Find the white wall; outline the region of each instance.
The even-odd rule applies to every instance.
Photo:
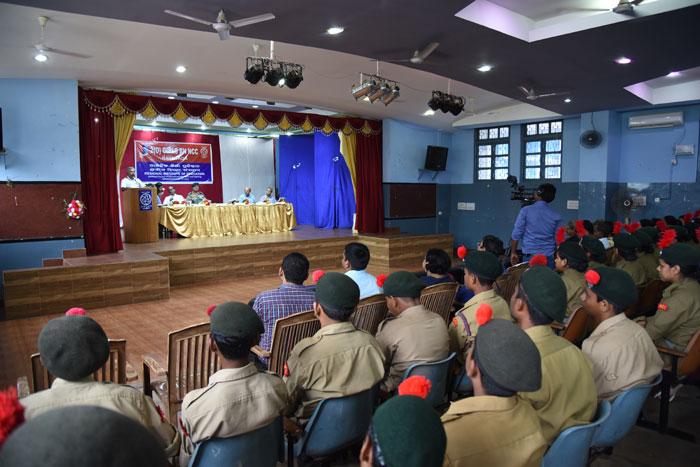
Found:
[[[247,185],[252,188],[252,194],[258,199],[265,194],[265,189],[269,186],[274,188],[275,184],[274,165],[274,140],[225,135],[221,135],[219,140],[221,160],[223,201],[226,202],[239,196]]]

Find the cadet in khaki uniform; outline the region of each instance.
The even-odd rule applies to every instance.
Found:
[[[567,299],[567,304],[565,316],[568,319],[572,312],[581,306],[581,295],[585,289],[586,281],[584,274],[588,267],[587,257],[583,248],[576,243],[570,242],[564,242],[558,246],[555,256],[555,267],[566,287]]]
[[[643,264],[638,261],[636,251],[640,246],[639,240],[629,233],[619,233],[614,236],[615,252],[621,259],[616,263],[615,267],[626,271],[633,279],[637,287],[646,286],[646,276]]]
[[[408,271],[397,271],[387,277],[383,285],[383,292],[387,299],[389,317],[380,324],[376,337],[386,359],[385,363],[387,370],[381,389],[388,392],[393,391],[401,381],[406,370],[413,364],[440,361],[448,356],[448,335],[444,319],[439,315],[427,309],[420,304],[420,294],[426,284]]]
[[[675,243],[661,250],[659,258],[660,264],[658,268],[661,280],[673,283],[664,290],[655,315],[647,319],[646,326],[646,331],[657,346],[681,350],[685,347],[695,333],[700,327],[700,285],[696,280],[700,258],[700,253],[691,246],[684,244]]]
[[[109,345],[107,337],[99,324],[89,317],[79,314],[74,314],[55,319],[46,324],[40,333],[38,340],[38,348],[44,365],[56,378],[49,389],[32,394],[20,400],[25,409],[25,417],[29,420],[43,413],[61,407],[83,405],[93,405],[116,411],[143,424],[158,438],[167,457],[174,457],[177,453],[180,442],[179,434],[165,419],[150,397],[145,396],[142,391],[130,387],[111,383],[97,382],[92,378],[92,374],[104,365],[109,357]]]
[[[591,335],[582,343],[582,350],[592,363],[594,368],[594,377],[599,400],[612,400],[622,392],[634,387],[650,383],[658,376],[663,366],[663,362],[654,344],[643,329],[625,316],[624,311],[637,301],[637,290],[631,277],[625,271],[614,268],[601,267],[592,269],[586,273],[587,286],[581,297],[586,312],[600,323]]]
[[[206,199],[205,195],[200,191],[199,187],[199,183],[195,182],[196,183],[192,183],[192,191],[187,195],[186,200],[188,204],[192,205],[203,204]]]
[[[222,363],[222,368],[209,378],[209,386],[186,393],[183,401],[180,422],[182,443],[179,460],[181,466],[187,466],[197,443],[213,438],[232,437],[258,429],[273,422],[283,410],[287,401],[287,391],[283,380],[273,373],[259,372],[249,360],[250,348],[259,343],[264,327],[261,319],[250,306],[237,302],[226,302],[216,307],[210,314],[211,350],[218,355]]]
[[[607,258],[605,248],[600,240],[586,234],[581,241],[581,246],[585,251],[588,261],[588,267],[591,268],[604,266],[607,262]]]
[[[637,262],[642,265],[644,273],[644,282],[648,284],[652,280],[658,279],[659,277],[657,269],[658,265],[658,259],[655,255],[654,244],[651,238],[648,234],[641,230],[637,230],[631,234],[639,241],[640,245],[637,251]]]
[[[315,293],[314,311],[321,324],[321,328],[314,336],[301,340],[293,349],[285,368],[285,380],[289,394],[289,400],[284,413],[297,423],[303,425],[308,421],[320,400],[354,394],[371,388],[384,378],[384,355],[375,338],[370,334],[357,329],[348,320],[359,300],[359,286],[350,278],[340,273],[330,272],[323,275],[318,281]]]
[[[457,352],[457,358],[461,365],[465,363],[468,349],[477,333],[479,328],[476,318],[476,311],[482,303],[487,303],[492,309],[495,318],[512,320],[507,302],[493,291],[492,286],[494,282],[502,273],[502,265],[496,256],[486,251],[472,251],[464,258],[465,270],[465,286],[475,294],[456,315],[449,327],[450,351]]]
[[[564,317],[566,306],[566,289],[562,280],[556,273],[547,267],[537,265],[530,268],[523,273],[510,302],[511,312],[521,328],[528,334],[539,350],[542,364],[542,388],[534,392],[520,392],[519,396],[532,404],[539,417],[543,435],[549,445],[565,428],[589,423],[594,417],[597,406],[597,394],[593,377],[593,365],[578,348],[564,338],[557,336],[549,325],[553,321],[561,321]]]
[[[658,266],[658,255],[660,250],[657,244],[658,240],[659,242],[660,236],[659,231],[655,227],[649,226],[644,226],[637,230],[643,232],[651,238],[653,246],[653,254],[655,258],[656,263]]]
[[[443,466],[497,466],[502,467],[539,466],[548,445],[542,434],[538,416],[530,404],[516,396],[517,391],[534,391],[540,389],[542,381],[540,354],[534,343],[517,325],[505,320],[493,319],[482,325],[467,358],[466,371],[474,386],[474,396],[453,402],[442,418],[447,438],[447,449]]]

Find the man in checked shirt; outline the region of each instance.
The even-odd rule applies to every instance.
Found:
[[[283,284],[276,289],[261,292],[254,301],[253,308],[263,321],[265,331],[262,335],[260,345],[263,349],[270,351],[273,330],[276,320],[301,312],[313,310],[313,303],[315,299],[315,288],[307,288],[303,284],[308,277],[309,261],[303,254],[292,252],[285,257],[279,270],[279,276]],[[267,359],[261,359],[267,366]]]

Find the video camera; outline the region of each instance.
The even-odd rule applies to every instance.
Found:
[[[516,200],[521,201],[523,207],[530,205],[535,203],[534,195],[536,190],[518,184],[517,176],[512,175],[507,176],[507,182],[511,183],[512,190],[510,200]]]

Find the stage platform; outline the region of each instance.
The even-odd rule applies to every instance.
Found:
[[[79,250],[66,251],[63,258],[47,258],[42,268],[3,271],[3,278],[6,320],[61,313],[74,306],[90,309],[169,299],[171,287],[209,283],[233,279],[276,275],[283,257],[290,252],[297,251],[308,257],[311,269],[328,268],[339,268],[344,245],[351,241],[360,241],[370,248],[372,266],[393,268],[404,266],[413,270],[418,269],[426,251],[431,248],[442,248],[451,254],[453,247],[453,234],[421,235],[395,232],[383,234],[353,234],[350,229],[318,229],[303,225],[289,232],[202,238],[166,238],[154,243],[138,244],[124,244],[124,250],[113,254],[86,256]]]

